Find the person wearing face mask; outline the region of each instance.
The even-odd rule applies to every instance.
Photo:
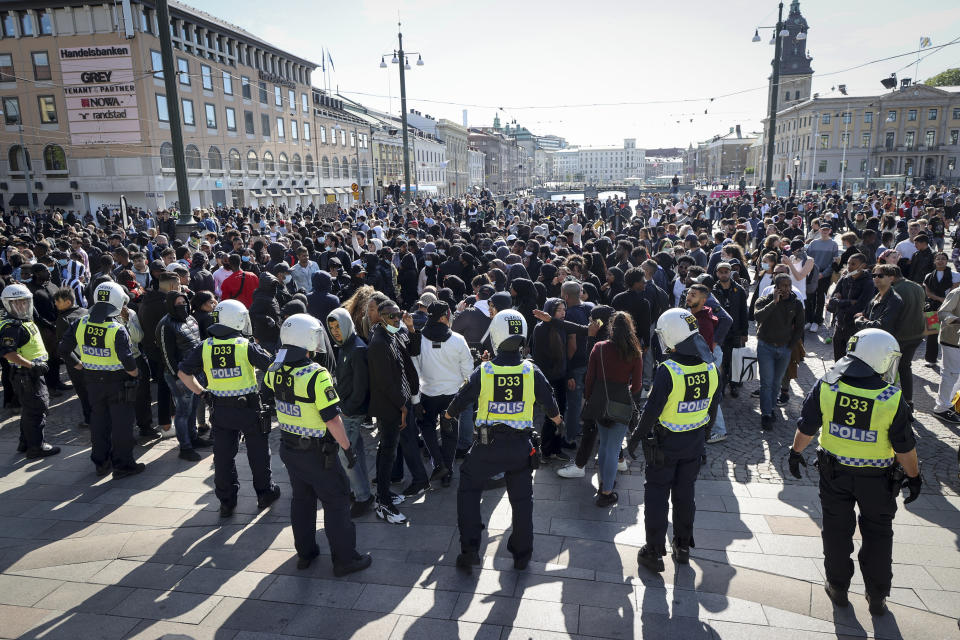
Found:
[[[57,311],[53,298],[59,288],[51,281],[49,269],[43,264],[38,263],[31,267],[32,278],[28,286],[34,297],[35,320],[40,330],[40,335],[48,352],[51,356],[47,363],[49,368],[45,375],[47,387],[53,397],[61,396],[63,391],[72,389],[72,387],[62,384],[59,378],[59,372],[61,361],[56,355],[56,327]]]
[[[832,343],[835,362],[845,355],[848,340],[856,331],[855,319],[858,314],[865,313],[868,305],[876,292],[876,288],[872,276],[867,270],[867,258],[862,254],[857,253],[848,258],[846,272],[837,283],[833,293],[827,304],[827,310],[834,314],[835,328]]]
[[[763,255],[762,260],[755,274],[755,281],[749,307],[750,320],[754,318],[754,312],[756,301],[761,296],[763,291],[773,284],[774,270],[778,261],[777,254],[773,252],[769,252]]]
[[[195,449],[211,447],[212,442],[198,435],[196,420],[197,404],[199,399],[178,377],[179,364],[201,343],[198,323],[190,313],[189,303],[186,295],[178,291],[169,291],[166,297],[166,305],[167,313],[157,326],[157,342],[161,348],[164,377],[172,395],[175,409],[174,424],[180,448],[179,457],[187,461],[196,462],[202,459]]]

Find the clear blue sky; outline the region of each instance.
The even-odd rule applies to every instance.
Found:
[[[582,145],[620,144],[624,137],[637,137],[638,147],[683,146],[741,124],[745,131],[757,129],[766,104],[766,85],[773,53],[769,31],[761,30],[762,42],[751,43],[755,26],[775,24],[777,3],[766,0],[692,0],[669,2],[538,0],[467,2],[424,0],[405,2],[358,0],[352,3],[321,1],[186,0],[192,5],[230,21],[287,50],[319,63],[324,46],[331,51],[336,70],[330,82],[342,92],[376,108],[387,109],[391,93],[393,112],[399,113],[399,81],[396,65],[379,69],[380,56],[396,48],[398,8],[402,19],[405,50],[421,52],[426,64],[407,73],[408,108],[461,122],[462,108],[468,108],[470,126],[488,125],[502,106],[501,120],[518,122],[538,134],[554,133]],[[908,3],[896,0],[805,0],[799,5],[810,26],[807,46],[815,73],[813,91],[823,93],[843,82],[855,96],[881,92],[879,79],[908,65],[899,77],[913,76],[913,56],[829,76],[823,76],[870,60],[916,50],[920,36],[929,36],[936,46],[960,37],[960,3],[956,0],[930,0]],[[960,43],[935,53],[919,64],[921,80],[960,63]],[[666,104],[558,108],[567,105],[704,98],[760,86],[759,90],[728,98]],[[312,83],[321,87],[324,79],[318,70]],[[791,1],[785,0],[784,19]]]

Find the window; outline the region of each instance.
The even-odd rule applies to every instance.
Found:
[[[205,103],[205,110],[206,124],[207,128],[212,129],[216,129],[217,127],[216,108],[214,104]]]
[[[52,172],[63,172],[67,171],[67,165],[64,150],[59,145],[48,145],[43,151],[44,167],[45,171]]]
[[[158,115],[158,120],[162,122],[169,122],[169,114],[166,96],[161,94],[156,94],[156,103]]]
[[[295,91],[288,89],[288,101],[290,110],[296,112],[296,96]]]
[[[824,113],[822,117],[822,123],[825,124],[829,124],[831,120],[831,114],[827,113]]]
[[[50,80],[52,77],[48,54],[45,50],[41,52],[34,52],[31,54],[35,80],[39,81]]]
[[[928,120],[937,120],[938,114],[938,109],[934,108],[932,108],[928,110]]]
[[[226,113],[226,126],[228,131],[237,131],[235,109],[228,107],[225,109]]]
[[[258,84],[258,92],[259,102],[264,105],[268,104],[268,96],[265,82],[260,81]]]
[[[221,153],[217,147],[211,146],[208,151],[208,159],[209,169],[212,171],[222,171],[223,169],[222,157]]]
[[[947,169],[952,172],[955,170],[956,166],[956,157],[952,157],[947,159]]]
[[[26,166],[32,170],[32,164],[29,153],[28,151],[24,151],[20,145],[13,145],[8,152],[8,158],[10,170],[12,172],[23,172],[24,153],[26,153]]]
[[[222,71],[222,79],[223,83],[224,93],[228,95],[233,95],[232,77],[228,71]]]
[[[301,93],[301,107],[303,112],[305,113],[309,112],[309,106],[308,97],[306,93]]]
[[[303,138],[306,142],[311,140],[311,130],[309,122],[303,122]]]
[[[247,154],[247,168],[248,172],[259,172],[259,164],[258,157],[255,151],[249,150]]]
[[[254,117],[252,111],[244,111],[245,132],[250,135],[255,135],[254,124]]]
[[[897,111],[893,110],[889,111],[888,110],[888,115],[886,119],[887,122],[896,122],[897,120]]]
[[[956,130],[950,130],[950,145],[958,145],[958,137],[960,137],[960,131]]]
[[[869,147],[871,143],[871,133],[865,131],[862,136],[861,146],[865,148]]]
[[[865,111],[864,114],[864,123],[869,124],[871,124],[873,120],[873,112],[871,111]]]
[[[849,147],[850,140],[850,136],[849,132],[843,132],[841,135],[841,147],[845,148]]]
[[[320,142],[325,145],[327,141],[326,128],[325,126],[320,126],[319,128],[320,138]]]
[[[270,151],[265,151],[263,155],[263,159],[264,171],[272,174],[275,170],[273,155]]]
[[[852,113],[850,112],[843,112],[841,115],[843,124],[848,124],[852,122]]]
[[[891,150],[894,148],[895,140],[895,132],[887,132],[885,135],[885,150]]]
[[[330,164],[328,158],[324,155],[321,160],[321,169],[322,177],[328,179],[330,178]]]
[[[915,109],[910,109],[907,113],[907,121],[916,121],[917,119],[917,110]]]
[[[191,85],[191,81],[189,73],[189,64],[187,60],[183,58],[177,58],[178,77],[180,84],[187,86]]]
[[[270,116],[267,114],[261,114],[261,124],[262,134],[265,139],[269,140],[271,136],[271,127]]]
[[[818,164],[818,173],[826,173],[827,171],[827,160],[820,160]]]
[[[356,157],[351,159],[350,168],[350,177],[355,181],[358,177],[358,163]],[[438,172],[433,172],[436,180],[436,173]]]
[[[277,135],[279,140],[283,140],[285,137],[285,132],[284,121],[282,117],[276,117],[277,129]]]
[[[9,12],[3,19],[3,37],[15,37],[16,35],[15,20],[14,16]]]
[[[915,140],[915,132],[909,131],[905,133],[904,145],[909,149],[913,148]]]
[[[212,91],[213,87],[211,69],[208,65],[201,65],[202,89]]]
[[[829,134],[820,134],[820,148],[825,149],[829,148]]]
[[[16,81],[12,58],[12,54],[0,54],[0,82],[14,82]]]
[[[931,130],[926,132],[924,142],[925,145],[928,149],[934,146],[935,142],[935,132]]]
[[[39,110],[41,123],[46,124],[54,124],[58,122],[56,108],[55,98],[51,95],[45,96],[38,96]]]
[[[242,98],[248,100],[252,99],[250,82],[249,78],[245,76],[241,76],[241,90]]]
[[[235,171],[237,172],[242,171],[241,158],[239,151],[236,149],[230,149],[228,153],[228,166],[230,171]]]
[[[298,154],[294,154],[291,161],[291,172],[298,174],[302,173],[302,163],[301,158]]]
[[[150,51],[151,57],[151,67],[154,71],[153,77],[157,79],[163,79],[163,74],[162,70],[163,66],[161,52],[152,50]]]
[[[346,146],[346,131],[342,129],[340,131],[340,142],[341,146]]]
[[[33,22],[31,16],[27,13],[23,13],[20,17],[21,32],[23,36],[33,36]]]
[[[866,174],[867,168],[867,161],[866,159],[862,159],[860,163],[860,170],[861,174]]]
[[[355,148],[356,144],[356,133],[354,132],[350,132],[350,146]]]
[[[305,157],[305,167],[307,175],[311,175],[315,172],[314,162],[311,154],[307,154]]]
[[[142,8],[139,15],[140,21],[140,28],[141,32],[148,33],[152,33],[152,23],[148,9]]]
[[[274,92],[275,106],[282,106],[282,90],[280,86],[276,85],[274,87]]]
[[[39,14],[40,33],[43,35],[52,35],[53,30],[51,16],[49,11],[45,11]]]
[[[342,156],[341,160],[342,178],[349,178],[349,164],[346,156]]]
[[[960,119],[960,108],[954,108],[952,112],[952,117],[955,121],[956,120]]]
[[[202,170],[200,151],[195,145],[188,145],[185,150],[185,154],[186,168],[189,170]]]
[[[291,141],[298,141],[299,136],[298,133],[298,124],[296,120],[291,120],[290,125]]]
[[[173,149],[172,144],[168,142],[163,142],[160,149],[161,167],[163,169],[167,169],[174,170],[174,164]]]
[[[284,174],[289,173],[289,165],[287,156],[285,153],[281,152],[278,157],[278,172]]]
[[[340,166],[339,159],[335,156],[333,156],[332,161],[332,178],[336,179],[340,179]]]
[[[192,99],[182,99],[183,120],[185,125],[190,125],[192,126],[196,124],[195,120],[195,116]]]

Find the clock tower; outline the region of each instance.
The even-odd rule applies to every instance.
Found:
[[[778,110],[785,109],[810,98],[813,71],[811,65],[812,57],[808,55],[806,47],[808,32],[807,22],[800,12],[799,0],[792,0],[789,15],[783,23],[790,35],[781,39],[781,57],[779,62],[780,86],[774,90],[779,90],[778,103]],[[801,39],[796,38],[800,33],[805,34]]]

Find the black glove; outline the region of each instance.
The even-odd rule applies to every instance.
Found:
[[[556,424],[556,434],[560,434],[565,436],[565,422],[561,415],[560,422]]]
[[[30,375],[35,379],[45,376],[49,371],[49,367],[46,363],[42,362],[36,362],[30,369]]]
[[[909,495],[904,500],[904,504],[909,504],[918,498],[920,494],[922,485],[922,478],[919,474],[914,477],[905,476],[901,483],[901,488],[909,490]]]
[[[791,447],[788,462],[790,472],[792,476],[800,480],[802,477],[800,470],[800,465],[806,467],[807,463],[802,454],[797,452]]]
[[[413,409],[415,417],[422,420],[424,416],[425,412],[422,403],[413,404]]]
[[[343,450],[345,456],[347,460],[347,468],[351,469],[355,466],[357,462],[357,458],[355,453],[352,447],[351,448]]]

